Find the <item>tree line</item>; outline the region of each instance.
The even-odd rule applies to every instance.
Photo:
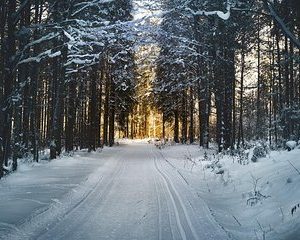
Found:
[[[87,148],[90,152],[104,145],[113,146],[117,130],[127,137],[135,135],[134,115],[141,107],[144,114],[149,112],[145,106],[136,102],[141,98],[147,105],[150,101],[162,115],[162,137],[165,138],[165,126],[172,126],[174,142],[191,143],[198,139],[202,147],[209,147],[209,142],[215,141],[220,151],[244,146],[250,140],[268,140],[273,147],[281,146],[285,141],[300,138],[300,63],[299,53],[300,19],[299,4],[292,0],[242,0],[238,1],[168,0],[160,1],[161,21],[153,21],[152,27],[146,26],[138,27],[132,16],[133,8],[131,0],[97,0],[93,1],[73,0],[1,0],[0,5],[0,179],[6,172],[17,169],[18,158],[27,157],[39,161],[39,150],[50,149],[50,159],[56,158],[64,150],[69,153],[75,149]],[[153,47],[154,51],[160,50],[155,63],[155,79],[151,81],[152,67],[135,66],[137,62],[135,50],[138,44]],[[137,97],[137,92],[145,92],[142,88],[151,89],[151,94],[146,93],[146,98]],[[150,82],[138,82],[146,76]],[[143,18],[141,22],[151,21]]]
[[[8,170],[17,170],[17,159],[23,157],[29,157],[38,162],[40,149],[50,149],[50,159],[56,158],[64,149],[68,152],[80,148],[86,148],[93,150],[104,145],[114,145],[115,122],[123,129],[126,127],[126,120],[133,105],[134,77],[135,66],[133,60],[134,54],[132,48],[134,39],[127,34],[131,27],[125,24],[132,20],[131,10],[132,6],[129,0],[101,0],[97,1],[67,0],[63,1],[53,0],[2,0],[0,4],[0,131],[0,179]]]
[[[163,113],[163,122],[172,122],[175,142],[194,142],[195,138],[199,136],[200,145],[207,148],[209,143],[214,138],[220,151],[237,147],[243,147],[248,140],[267,140],[274,147],[282,146],[286,140],[300,140],[300,60],[299,55],[300,19],[299,2],[290,0],[262,1],[245,0],[241,1],[205,1],[199,0],[191,1],[178,0],[174,1],[164,1],[164,17],[161,25],[162,33],[158,41],[161,49],[157,64],[157,76],[153,84],[154,103]]]

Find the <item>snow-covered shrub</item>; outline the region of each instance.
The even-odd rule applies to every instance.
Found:
[[[175,146],[176,144],[176,142],[172,140],[168,140],[167,138],[166,142],[166,146],[169,146],[167,147],[171,146]]]
[[[200,161],[205,161],[203,162],[208,161],[212,161],[212,158],[216,158],[215,157],[214,153],[213,155],[208,155],[208,154],[205,150],[203,157],[201,157],[197,160]]]
[[[247,200],[247,205],[254,206],[259,203],[260,203],[265,199],[270,197],[272,196],[267,196],[262,194],[258,187],[258,184],[261,179],[262,178],[255,178],[253,175],[252,177],[253,189],[252,191],[248,193],[249,197]]]
[[[8,165],[7,166],[3,166],[4,173],[7,174],[11,173],[13,168],[13,163],[12,159],[9,159],[8,161]]]
[[[49,160],[50,158],[50,156],[49,149],[45,150],[42,150],[39,155],[40,160]]]
[[[207,161],[208,159],[208,155],[206,151],[204,152],[203,161]]]
[[[263,143],[261,143],[257,144],[252,150],[252,154],[251,155],[249,154],[251,158],[252,163],[253,162],[257,162],[259,158],[264,158],[268,154],[269,150],[267,145]]]
[[[288,151],[290,151],[296,148],[297,144],[297,142],[295,141],[287,141],[286,143],[286,147]]]
[[[239,149],[237,153],[237,155],[238,163],[242,165],[246,165],[249,164],[249,150],[241,149]]]
[[[264,148],[261,146],[256,146],[255,148],[254,146],[253,152],[253,156],[251,157],[251,161],[253,162],[257,162],[258,158],[262,158],[267,156],[266,155]]]
[[[192,156],[190,152],[189,152],[183,156],[185,157],[184,160],[184,168],[188,167],[188,169],[189,167],[191,172],[196,165],[197,164],[195,159]]]
[[[155,140],[154,143],[155,147],[157,147],[159,149],[163,149],[166,145],[165,140],[163,139],[161,140]]]
[[[222,164],[219,161],[219,159],[217,159],[213,161],[212,162],[205,165],[204,168],[209,169],[216,174],[223,174],[224,172]]]
[[[214,166],[213,163],[207,163],[209,164],[205,164],[204,167],[206,169],[213,169]]]

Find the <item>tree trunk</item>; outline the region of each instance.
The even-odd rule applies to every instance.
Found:
[[[256,137],[259,139],[263,138],[262,137],[262,130],[261,125],[262,127],[261,113],[262,115],[261,106],[261,49],[260,30],[260,16],[258,16],[258,24],[257,43],[257,89],[256,108]]]
[[[244,38],[243,39],[242,43],[241,56],[241,70],[240,85],[240,89],[239,110],[239,119],[238,136],[237,147],[239,147],[241,143],[242,145],[243,148],[244,146],[244,136],[243,117],[243,113],[244,103],[243,99],[244,89],[244,77],[245,67],[245,63]]]
[[[189,139],[191,145],[194,141],[194,100],[193,91],[193,87],[190,87],[190,117],[189,134]]]
[[[67,56],[67,46],[63,46],[62,53],[62,57],[57,60],[58,75],[57,73],[56,79],[53,80],[57,82],[56,90],[56,94],[54,110],[53,114],[52,129],[52,137],[50,145],[50,159],[54,159],[59,155],[60,155],[62,147],[61,142],[62,135],[63,121],[63,109],[64,97],[65,75],[65,70],[64,63],[66,62]]]
[[[70,79],[68,83],[68,93],[66,111],[67,116],[66,121],[66,134],[65,147],[67,152],[69,152],[73,151],[74,147],[74,129],[76,121],[76,106],[75,102],[76,96],[76,79]]]
[[[179,143],[179,115],[177,107],[176,110],[174,112],[174,118],[175,122],[174,127],[174,141],[175,143]]]
[[[186,103],[186,94],[185,89],[182,93],[182,101],[181,105],[182,103],[181,110],[181,124],[182,122],[181,131],[181,143],[184,144],[186,143],[187,139],[187,120]]]
[[[110,85],[108,76],[106,74],[105,91],[105,96],[104,111],[104,115],[103,132],[103,144],[107,146],[108,144],[108,128],[109,112],[110,94]]]
[[[0,163],[4,163],[6,167],[8,163],[8,159],[11,154],[11,144],[12,122],[12,109],[10,96],[12,95],[13,90],[13,86],[15,79],[15,75],[13,70],[15,65],[14,58],[16,51],[15,27],[14,20],[14,14],[16,10],[16,0],[9,0],[7,4],[8,4],[7,9],[8,9],[7,20],[7,37],[4,46],[5,50],[4,57],[4,81],[3,85],[4,87],[3,102],[2,100],[3,105],[0,110],[1,119],[3,119],[3,123],[2,128],[0,132],[0,138],[2,138],[3,149],[1,158]]]
[[[109,145],[111,148],[114,144],[115,128],[115,111],[116,103],[115,88],[113,80],[111,80],[111,94],[110,103],[109,120]]]
[[[97,121],[98,109],[98,102],[96,90],[97,86],[97,80],[98,76],[96,67],[95,66],[92,70],[91,77],[90,92],[89,113],[89,128],[90,126],[89,133],[89,138],[88,136],[89,142],[89,151],[95,151],[96,149],[96,143],[98,135],[97,127],[98,123]]]

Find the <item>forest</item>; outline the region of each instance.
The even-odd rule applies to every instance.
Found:
[[[176,143],[189,144],[196,143],[205,148],[209,148],[211,143],[218,145],[218,152],[248,147],[250,141],[265,141],[274,149],[283,148],[288,140],[300,141],[300,2],[295,0],[180,0],[142,1],[144,6],[155,14],[151,17],[135,17],[135,5],[139,5],[141,1],[121,0],[1,0],[0,5],[0,178],[18,168],[18,160],[25,157],[39,162],[41,150],[49,149],[49,158],[54,159],[62,153],[82,149],[93,151],[104,146],[114,146],[117,137],[126,138],[150,137],[169,138]],[[149,109],[154,109],[161,125],[154,135],[150,136],[145,129],[149,123]]]

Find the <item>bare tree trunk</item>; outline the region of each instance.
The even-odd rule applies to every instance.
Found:
[[[285,84],[284,82],[285,87],[284,98],[284,108],[285,106],[284,115],[284,131],[283,136],[287,141],[290,135],[290,121],[288,112],[290,111],[290,98],[289,94],[290,92],[289,87],[290,89],[289,78],[289,53],[288,40],[286,36],[284,39],[284,76]]]
[[[181,143],[185,144],[187,140],[187,123],[186,100],[186,92],[185,89],[182,93],[182,97],[181,116],[181,124],[182,122],[181,131]]]
[[[175,143],[179,143],[179,115],[177,107],[176,110],[174,112],[174,119],[175,123],[174,126],[174,141]]]
[[[242,40],[241,58],[241,65],[240,90],[240,97],[239,101],[240,105],[239,112],[239,121],[238,136],[238,140],[237,145],[239,148],[240,144],[241,143],[243,147],[244,145],[244,139],[243,114],[244,100],[243,102],[244,88],[244,78],[245,64],[245,60],[244,41],[243,41]],[[243,39],[244,40],[244,37]]]
[[[166,114],[162,113],[162,138],[165,139],[165,115]]]
[[[4,128],[3,130],[4,122],[4,113],[2,109],[3,109],[4,105],[3,106],[4,100],[4,87],[5,65],[5,61],[6,55],[5,57],[6,52],[5,47],[6,47],[5,42],[5,27],[7,19],[7,7],[6,9],[7,4],[7,0],[3,0],[0,4],[0,180],[3,176],[4,172],[3,168],[4,160],[4,149],[3,134]]]
[[[96,149],[96,143],[98,135],[97,128],[97,124],[98,107],[96,91],[97,85],[97,80],[98,76],[96,67],[95,66],[92,70],[91,77],[90,75],[91,80],[90,89],[90,96],[89,101],[90,99],[89,106],[89,133],[88,137],[89,145],[89,151],[95,151]]]
[[[108,128],[109,112],[110,94],[110,87],[109,78],[106,74],[105,91],[105,96],[104,111],[104,115],[103,132],[103,141],[104,145],[108,146]]]
[[[68,83],[68,91],[66,111],[67,116],[66,121],[66,136],[65,147],[67,152],[69,152],[73,151],[74,147],[74,128],[76,121],[76,106],[75,102],[76,96],[76,79],[70,79]]]
[[[11,144],[12,122],[12,111],[11,100],[10,98],[13,92],[13,86],[15,79],[15,75],[13,70],[15,65],[14,58],[16,51],[15,27],[14,20],[14,14],[16,10],[16,0],[9,0],[7,4],[8,13],[7,16],[7,36],[5,44],[6,47],[4,55],[4,79],[3,102],[2,100],[3,105],[0,110],[1,119],[3,119],[3,123],[1,131],[2,145],[3,149],[1,158],[0,163],[4,163],[7,167],[8,159],[11,154]]]
[[[193,87],[190,87],[190,117],[189,134],[189,139],[191,145],[194,141],[194,100],[193,91]]]
[[[56,96],[53,116],[52,127],[52,137],[50,145],[50,159],[55,159],[57,155],[60,155],[62,147],[62,143],[61,140],[62,136],[63,112],[64,95],[65,81],[65,67],[63,66],[66,61],[67,57],[67,47],[63,46],[62,52],[62,56],[60,60],[57,67],[58,68],[58,72],[57,79],[54,80],[57,81]]]
[[[256,108],[256,136],[259,140],[262,136],[262,130],[261,125],[262,127],[261,114],[262,114],[261,109],[261,48],[260,29],[260,16],[258,16],[257,39],[257,89]]]
[[[98,142],[97,147],[103,147],[101,135],[101,124],[102,108],[102,85],[104,73],[103,74],[103,69],[101,69],[99,82],[99,86],[98,101],[99,101],[98,108],[98,121],[97,119],[98,125],[97,129],[98,135]]]
[[[115,138],[114,139],[115,131],[115,111],[116,103],[115,88],[113,78],[111,81],[111,95],[110,100],[109,121],[109,145],[111,148],[114,144]]]

